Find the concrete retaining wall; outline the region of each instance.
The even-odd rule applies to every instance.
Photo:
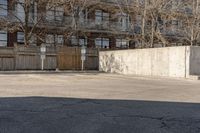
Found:
[[[200,75],[200,47],[192,47],[186,46],[184,47],[168,47],[164,48],[144,49],[131,50],[113,51],[101,51],[99,56],[99,62],[100,60],[99,67],[100,71],[115,73],[125,74],[146,75],[158,76],[179,77],[185,77],[185,78],[191,75]]]
[[[190,75],[200,75],[200,47],[190,47]]]

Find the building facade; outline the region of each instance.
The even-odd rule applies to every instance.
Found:
[[[80,46],[84,45],[88,47],[95,47],[108,49],[111,48],[129,48],[129,37],[134,34],[130,27],[130,18],[129,14],[118,12],[112,12],[114,6],[118,6],[111,2],[104,2],[100,3],[96,3],[92,5],[88,6],[80,11],[73,11],[78,13],[78,15],[72,17],[72,14],[68,15],[63,7],[64,5],[54,7],[45,11],[45,16],[42,12],[43,17],[43,21],[39,22],[42,24],[38,24],[37,29],[45,29],[45,33],[41,33],[41,37],[40,41],[37,37],[32,36],[30,40],[30,45],[40,45],[41,43],[45,43],[50,46],[55,45]],[[13,9],[13,5],[9,5],[10,1],[8,0],[0,0],[0,6],[1,18],[3,17],[8,19],[12,19],[12,22],[20,20],[21,21],[25,21],[25,13],[23,7],[20,3],[16,3]],[[10,47],[14,46],[14,43],[23,44],[24,42],[24,32],[19,30],[14,30],[14,32],[7,31],[1,27],[0,34],[0,47]],[[31,18],[30,22],[34,20],[37,21],[39,15],[41,15],[41,10],[37,6],[37,2],[33,2],[32,6],[30,9],[29,18]],[[112,10],[108,9],[112,6]],[[31,22],[30,25],[31,28]]]
[[[61,46],[65,45],[71,47],[77,47],[86,46],[90,48],[115,49],[133,48],[141,46],[142,39],[152,36],[154,42],[157,43],[156,39],[162,42],[165,38],[165,40],[181,42],[179,38],[184,38],[183,30],[184,24],[180,18],[173,17],[165,18],[158,16],[154,20],[148,16],[144,18],[145,10],[147,14],[152,11],[153,7],[149,6],[149,8],[145,9],[148,4],[154,5],[151,0],[122,0],[121,2],[114,0],[98,0],[94,2],[89,1],[86,3],[77,2],[72,6],[66,3],[55,3],[58,5],[50,5],[48,2],[42,5],[36,0],[30,0],[28,11],[28,14],[24,8],[24,0],[0,0],[0,17],[2,21],[0,23],[0,47],[13,47],[15,43],[20,44],[24,44],[27,40],[29,45],[40,45],[44,43],[48,46],[54,46],[58,45]],[[177,10],[180,0],[176,1],[172,1],[170,10],[175,9]],[[193,10],[188,6],[184,8],[184,14],[189,14]],[[142,31],[147,35],[143,35]]]

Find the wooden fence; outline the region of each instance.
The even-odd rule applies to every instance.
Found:
[[[58,50],[58,68],[61,70],[80,70],[81,68],[81,48],[76,48],[70,47],[72,48],[67,47],[63,47],[59,49]],[[96,49],[87,49],[86,52],[86,60],[84,64],[84,69],[89,70],[98,70],[99,65],[98,64],[98,50]]]
[[[12,48],[1,48],[0,51],[0,70],[14,70],[15,62],[14,53],[14,49]]]
[[[39,70],[41,69],[40,48],[41,47],[34,47],[28,46],[30,47],[16,46],[18,47],[10,48],[0,48],[0,69],[1,71],[12,70]],[[81,68],[81,50],[80,48],[60,47],[47,47],[46,58],[44,62],[44,69],[47,70],[54,70],[57,68],[61,70],[80,70]],[[85,69],[88,70],[98,70],[98,49],[87,49],[86,59],[85,64]]]
[[[87,70],[99,70],[99,50],[97,49],[88,49],[87,48],[86,53],[87,57],[86,55],[85,68]]]

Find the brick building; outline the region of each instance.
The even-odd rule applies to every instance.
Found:
[[[72,14],[68,13],[67,9],[66,9],[64,4],[52,8],[47,10],[45,9],[47,5],[39,6],[37,0],[33,0],[31,4],[29,16],[33,21],[37,21],[38,17],[42,15],[42,21],[38,25],[34,32],[38,31],[44,31],[41,35],[37,32],[37,36],[32,35],[28,45],[40,45],[44,43],[49,46],[62,45],[77,47],[84,45],[90,47],[95,48],[95,47],[108,49],[127,48],[134,48],[142,43],[137,38],[141,36],[142,24],[142,13],[136,14],[134,9],[129,7],[133,6],[134,1],[138,1],[142,4],[140,8],[144,8],[144,0],[122,0],[121,2],[114,0],[98,0],[98,3],[89,4],[82,9],[72,17]],[[14,23],[19,20],[23,22],[25,18],[25,13],[19,3],[24,1],[20,0],[13,5],[10,4],[12,0],[0,0],[0,17],[9,19]],[[0,27],[0,47],[13,47],[14,43],[23,44],[24,42],[24,32],[19,28],[13,31],[8,31],[4,28]],[[163,25],[160,31],[162,35],[167,36],[167,39],[175,40],[174,36],[178,37],[182,37],[183,35],[179,35],[181,26],[182,26],[181,20],[177,20],[173,19],[169,21],[159,20],[158,18],[158,23],[155,24]],[[145,30],[148,30],[148,26],[151,25],[146,20],[145,26]],[[12,15],[14,14],[19,19],[15,19]],[[33,23],[27,24],[31,27],[33,27]],[[74,10],[79,10],[78,5]],[[175,5],[174,2],[170,4]],[[187,8],[188,12],[191,10]],[[174,7],[172,5],[171,9]]]
[[[134,31],[130,28],[131,24],[131,20],[129,14],[118,12],[120,10],[113,11],[113,7],[116,6],[116,10],[118,8],[116,4],[111,1],[107,2],[103,1],[97,5],[91,5],[82,10],[76,18],[76,25],[77,27],[76,32],[72,32],[70,36],[65,36],[67,31],[70,27],[74,18],[66,14],[62,6],[56,7],[50,10],[46,11],[46,16],[42,19],[46,19],[39,25],[46,25],[45,30],[46,30],[45,35],[42,35],[43,37],[42,41],[35,37],[34,36],[31,38],[30,45],[40,45],[41,43],[45,43],[48,45],[61,45],[76,46],[80,46],[84,45],[89,47],[110,48],[128,48],[130,45],[129,38],[134,35]],[[23,44],[24,42],[24,33],[20,30],[13,32],[9,32],[2,28],[1,27],[0,34],[0,46],[6,46],[10,47],[14,46],[14,43]],[[25,14],[22,8],[16,3],[14,8],[9,4],[9,0],[1,0],[0,3],[1,8],[0,9],[0,15],[2,19],[2,17],[9,18],[13,18],[11,13],[8,13],[14,11],[15,15],[23,21]],[[37,2],[33,2],[33,5],[30,12],[33,19],[35,19],[41,14],[41,10],[37,6]]]

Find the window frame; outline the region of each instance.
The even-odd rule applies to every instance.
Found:
[[[87,37],[84,38],[82,37],[82,38],[79,38],[77,39],[77,37],[76,36],[71,36],[71,44],[72,46],[82,46],[82,44],[84,44],[84,46],[87,46],[88,45],[88,40]],[[81,42],[81,41],[83,41]],[[83,42],[83,43],[82,43]]]
[[[25,37],[24,32],[17,32],[17,43],[22,44],[24,44],[24,35]]]
[[[95,47],[100,48],[102,48],[109,49],[110,45],[110,39],[108,38],[96,38],[95,41]],[[108,44],[105,44],[106,43]]]
[[[117,38],[116,41],[116,48],[129,48],[129,43],[127,39],[121,38]],[[125,43],[127,44],[124,44]],[[119,45],[118,46],[118,44],[119,44]]]
[[[64,43],[64,35],[58,34],[46,34],[45,41],[46,45],[48,46],[63,45]]]
[[[46,20],[49,21],[62,21],[64,17],[64,8],[60,6],[55,7],[51,8],[53,9],[47,10],[46,14]],[[46,8],[47,9],[48,9],[48,4]]]
[[[8,32],[6,31],[0,30],[0,47],[6,47],[8,44]],[[1,39],[1,34],[2,35],[4,35],[2,38],[6,37],[4,38],[6,39]]]
[[[110,14],[109,13],[102,10],[95,10],[95,21],[96,23],[109,22],[110,18]]]

